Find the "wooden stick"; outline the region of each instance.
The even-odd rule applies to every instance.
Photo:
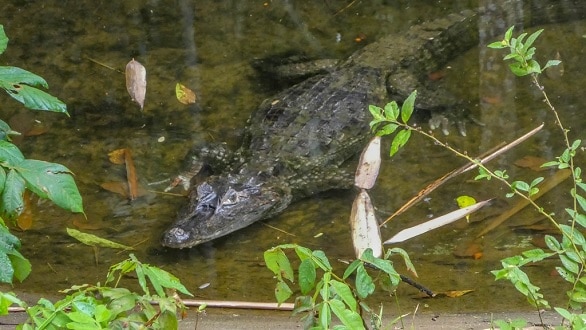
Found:
[[[192,307],[198,307],[202,305],[206,305],[206,308],[221,308],[244,309],[274,310],[289,311],[294,309],[294,303],[283,303],[279,305],[277,303],[259,302],[237,301],[206,300],[183,299],[182,301],[185,306]],[[25,308],[19,307],[8,307],[8,312],[26,312]],[[151,303],[156,305],[155,301]]]
[[[524,208],[529,205],[529,201],[523,198],[519,203],[496,218],[490,221],[490,223],[481,231],[475,236],[478,238],[486,234],[494,229],[500,225],[515,214]],[[558,171],[551,177],[544,181],[539,187],[539,192],[531,197],[531,200],[536,200],[570,176],[571,171],[567,169],[563,169]]]
[[[384,221],[380,226],[381,227],[398,215],[404,212],[447,181],[456,176],[478,167],[478,164],[474,163],[469,163],[446,174],[433,182],[420,191],[417,195],[412,198]],[[482,157],[479,161],[480,164],[484,164],[501,154],[507,151],[529,138],[543,128],[544,124],[542,124],[510,143],[500,147],[502,143],[488,151],[488,155]]]

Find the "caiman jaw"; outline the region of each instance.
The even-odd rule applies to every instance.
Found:
[[[258,183],[248,182],[240,183],[233,177],[226,178],[216,178],[210,182],[203,182],[190,194],[188,205],[178,217],[177,221],[163,234],[162,245],[173,248],[189,248],[228,234],[281,211],[291,203],[291,194],[287,186],[282,186],[282,183],[271,185],[266,182]]]

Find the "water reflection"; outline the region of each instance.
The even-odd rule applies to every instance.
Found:
[[[75,172],[89,219],[104,225],[92,233],[129,245],[148,239],[135,252],[142,261],[162,266],[180,277],[192,292],[207,299],[273,300],[273,281],[262,265],[262,251],[280,243],[292,242],[325,250],[332,260],[353,255],[347,225],[353,192],[335,191],[293,205],[287,212],[266,223],[285,231],[282,233],[260,223],[200,247],[179,251],[160,248],[160,233],[173,219],[184,199],[153,193],[133,202],[99,188],[100,183],[124,179],[124,169],[107,162],[107,153],[122,146],[132,149],[142,185],[159,192],[165,185],[148,185],[171,177],[180,170],[183,157],[192,145],[221,140],[237,147],[244,121],[261,101],[276,91],[259,79],[250,64],[253,59],[294,50],[315,58],[343,58],[382,35],[403,31],[412,24],[476,6],[478,1],[441,2],[429,1],[369,2],[327,1],[288,2],[196,1],[81,1],[7,2],[0,16],[11,41],[2,61],[36,72],[48,80],[52,92],[68,104],[72,119],[23,111],[11,102],[2,107],[2,117],[42,121],[48,133],[24,139],[20,146],[27,157],[63,163]],[[453,62],[444,80],[459,97],[479,102],[474,112],[487,126],[469,126],[466,140],[452,135],[445,139],[475,155],[544,121],[549,128],[531,141],[495,161],[495,165],[525,179],[536,175],[511,166],[514,160],[529,154],[550,158],[561,151],[551,118],[526,80],[516,79],[507,74],[499,53],[482,48],[470,51]],[[452,256],[453,245],[478,228],[478,218],[470,225],[461,223],[405,244],[417,266],[421,282],[438,291],[453,289],[476,289],[474,293],[459,299],[425,301],[428,310],[496,310],[525,307],[523,299],[506,283],[494,283],[489,271],[499,266],[499,259],[526,248],[532,234],[514,232],[504,226],[485,239],[482,260],[456,259]],[[73,284],[102,281],[109,265],[125,257],[115,251],[100,249],[98,266],[91,248],[77,244],[66,236],[64,227],[73,225],[70,215],[46,203],[41,203],[33,229],[21,234],[25,254],[33,261],[33,275],[16,289],[35,292],[54,291]],[[453,157],[424,140],[415,137],[410,148],[391,160],[386,160],[381,179],[372,196],[383,218],[432,180],[459,165]],[[584,126],[584,114],[579,112],[584,75],[579,71],[585,25],[576,22],[561,26],[548,26],[538,50],[559,50],[567,68],[562,80],[544,80],[566,120],[576,132]],[[455,180],[382,230],[386,238],[401,228],[455,208],[454,197],[465,194],[481,199],[504,195],[503,188],[493,182],[480,186],[467,176]],[[96,62],[120,69],[134,56],[148,68],[148,90],[143,114],[126,94],[123,75]],[[487,12],[478,34],[487,36],[496,25],[500,31],[524,14],[521,6],[510,15]],[[197,92],[199,103],[188,108],[175,101],[174,83],[180,82]],[[405,308],[420,301],[414,289],[402,286],[399,291]],[[560,213],[555,195],[563,195],[567,187],[544,197],[543,204]],[[547,290],[559,291],[559,281],[546,273],[542,279]],[[536,215],[526,210],[515,218],[528,220]],[[515,202],[501,199],[497,212]],[[211,286],[197,290],[205,282]]]

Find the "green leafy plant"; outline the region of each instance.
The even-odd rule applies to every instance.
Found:
[[[175,297],[174,291],[193,296],[180,282],[175,276],[159,268],[141,263],[132,253],[129,258],[110,267],[104,286],[86,284],[73,286],[69,289],[61,291],[66,297],[54,303],[44,298],[40,299],[36,305],[30,306],[11,293],[0,293],[0,315],[6,315],[9,305],[16,304],[25,309],[29,317],[26,323],[19,325],[16,329],[146,329],[176,329],[178,325],[177,313],[184,313],[186,308],[181,300]],[[144,294],[139,294],[118,286],[121,278],[130,273],[134,273]],[[150,287],[156,292],[152,295]],[[166,291],[173,292],[169,295]]]
[[[264,258],[266,265],[274,274],[277,280],[275,295],[279,304],[283,303],[292,296],[293,292],[288,283],[295,283],[296,278],[302,295],[295,298],[294,314],[307,313],[303,318],[305,328],[318,329],[329,329],[332,323],[332,313],[347,329],[365,329],[365,322],[360,314],[362,310],[370,313],[373,319],[377,319],[376,315],[363,300],[374,292],[376,287],[376,280],[369,274],[368,269],[378,273],[377,279],[385,289],[392,291],[401,282],[401,276],[394,268],[390,257],[398,254],[402,257],[408,269],[415,273],[414,267],[405,251],[398,248],[389,249],[383,258],[374,257],[371,249],[367,249],[360,258],[352,262],[346,269],[341,277],[336,274],[324,252],[320,250],[313,250],[294,244],[284,244],[272,248],[264,252]],[[300,262],[296,275],[291,264],[285,252],[287,250],[294,250]],[[374,328],[380,328],[380,316],[377,323],[373,324]],[[354,284],[350,280],[350,276],[354,276]]]
[[[14,221],[22,212],[24,208],[23,194],[27,189],[42,198],[49,199],[60,207],[70,211],[83,213],[82,200],[70,170],[63,165],[32,159],[26,159],[17,146],[10,142],[10,135],[19,134],[12,130],[6,122],[0,120],[0,215],[9,220]],[[23,69],[11,66],[0,66],[0,88],[4,89],[10,96],[20,102],[26,107],[34,110],[51,111],[68,115],[65,104],[55,97],[37,88],[38,87],[48,88],[47,82],[41,77]],[[12,283],[14,277],[22,282],[32,270],[29,261],[19,253],[20,241],[10,233],[3,219],[0,217],[0,270],[0,283]],[[0,55],[7,49],[8,39],[1,24],[0,26]]]
[[[567,308],[553,307],[574,328],[583,328],[586,324],[586,314],[582,313],[586,298],[586,240],[581,231],[586,230],[586,199],[583,195],[586,191],[586,184],[581,181],[581,168],[574,164],[574,158],[581,145],[581,140],[569,140],[569,130],[565,128],[538,77],[545,69],[559,64],[560,60],[549,60],[543,67],[534,59],[535,49],[532,45],[543,30],[538,30],[530,35],[523,33],[515,39],[512,26],[506,33],[503,40],[488,45],[492,48],[510,50],[504,59],[512,62],[508,66],[516,76],[529,76],[532,82],[542,94],[545,102],[555,117],[555,121],[564,137],[565,149],[556,160],[545,163],[542,167],[552,167],[571,172],[573,186],[570,191],[570,205],[565,210],[570,217],[569,221],[563,220],[548,212],[531,198],[539,192],[539,184],[543,181],[542,177],[535,178],[531,182],[517,181],[509,182],[509,175],[503,170],[490,170],[480,160],[472,158],[465,153],[461,152],[442,142],[432,135],[408,124],[409,117],[413,111],[413,101],[405,102],[399,113],[397,103],[391,102],[383,108],[371,105],[369,109],[373,116],[371,127],[377,135],[389,135],[400,129],[394,138],[391,148],[391,155],[395,154],[399,148],[406,144],[411,132],[416,131],[457,155],[475,164],[480,169],[476,179],[495,179],[506,185],[511,191],[506,197],[519,196],[528,201],[537,211],[548,219],[559,231],[562,240],[548,234],[544,239],[549,250],[535,249],[501,260],[502,269],[492,271],[496,279],[507,279],[525,296],[530,304],[537,308],[550,308],[549,303],[540,292],[540,288],[532,283],[529,277],[521,268],[526,265],[539,262],[547,258],[557,256],[560,262],[556,269],[559,275],[570,284],[570,288],[566,293],[568,297]],[[509,324],[509,328],[516,328],[518,325]],[[416,91],[409,96],[415,98]]]

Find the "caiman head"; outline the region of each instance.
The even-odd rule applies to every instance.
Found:
[[[267,218],[279,213],[291,203],[292,196],[289,188],[279,180],[260,180],[256,178],[246,177],[239,175],[228,175],[230,176],[213,177],[199,185],[190,192],[188,205],[180,213],[176,221],[170,228],[166,230],[162,239],[162,245],[173,248],[188,248],[220,237],[247,226],[259,220]]]

